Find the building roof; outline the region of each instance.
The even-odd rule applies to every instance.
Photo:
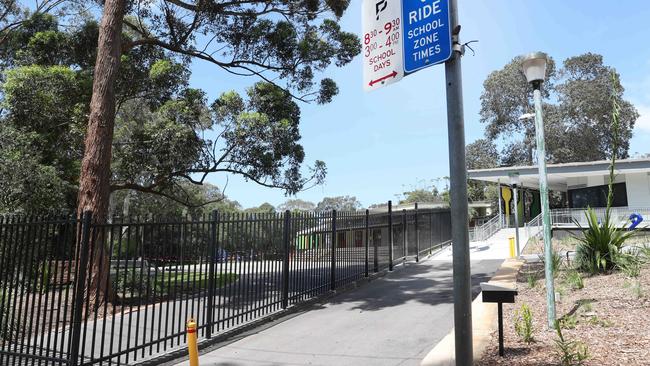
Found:
[[[547,173],[548,185],[550,189],[555,190],[566,191],[567,187],[567,179],[572,177],[601,176],[609,174],[610,160],[601,160],[599,161],[563,163],[561,164],[547,164]],[[510,184],[509,174],[519,173],[521,186],[532,188],[539,188],[538,170],[538,166],[517,166],[513,167],[503,167],[487,169],[468,170],[468,179],[497,183]],[[618,174],[650,172],[650,158],[642,159],[625,159],[616,161],[615,173]]]
[[[424,202],[418,203],[418,209],[440,209],[449,208],[449,206],[446,202],[442,201],[436,202]],[[408,204],[401,204],[393,205],[392,208],[393,212],[405,210],[410,211],[415,209],[415,203],[410,203]],[[370,213],[377,213],[388,212],[388,206],[389,205],[385,204],[380,206],[369,209]]]

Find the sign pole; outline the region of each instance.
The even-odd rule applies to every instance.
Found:
[[[449,151],[451,215],[452,225],[453,286],[454,308],[455,345],[455,355],[456,365],[469,366],[473,363],[472,321],[471,310],[471,281],[468,227],[467,175],[466,166],[464,125],[461,64],[462,48],[459,42],[458,15],[457,0],[449,0],[450,24],[452,30],[453,54],[445,64]]]

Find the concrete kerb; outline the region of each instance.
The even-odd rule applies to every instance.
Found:
[[[472,303],[473,352],[475,361],[479,359],[489,344],[491,337],[491,333],[497,329],[497,303],[482,303],[482,296],[478,295]],[[421,362],[420,366],[455,366],[455,344],[453,328],[427,355]],[[498,270],[489,282],[497,282],[505,285],[516,286],[516,282],[517,274],[523,265],[525,261],[514,259],[506,259]]]

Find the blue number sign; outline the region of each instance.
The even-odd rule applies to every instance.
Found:
[[[402,7],[402,18],[404,33],[403,40],[404,54],[404,69],[406,73],[411,73],[419,70],[445,61],[451,57],[452,53],[451,33],[448,0],[403,0]]]

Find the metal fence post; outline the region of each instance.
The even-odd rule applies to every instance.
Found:
[[[288,210],[285,211],[284,222],[283,245],[284,249],[283,264],[283,273],[282,280],[283,278],[282,295],[282,308],[285,309],[288,307],[289,289],[289,267],[290,245],[290,239],[289,235],[290,231],[291,217],[291,212]]]
[[[389,271],[393,271],[393,246],[394,242],[393,237],[392,213],[392,201],[388,201],[388,224],[389,228],[388,232],[389,238]]]
[[[373,250],[374,254],[373,263],[373,270],[375,273],[379,271],[378,246],[378,240],[375,240],[374,235],[373,236]]]
[[[217,231],[218,233],[217,227],[219,219],[218,211],[214,210],[211,214],[210,227],[209,256],[210,259],[209,268],[208,289],[207,294],[206,324],[205,333],[206,338],[210,340],[214,321],[213,316],[215,284],[215,268],[217,260]]]
[[[336,220],[337,216],[336,214],[336,210],[332,210],[332,215],[331,238],[331,242],[332,246],[331,253],[331,271],[330,275],[331,287],[330,285],[331,290],[335,290],[336,286],[336,248],[337,244],[336,225]]]
[[[69,357],[71,366],[77,366],[79,361],[79,350],[81,338],[81,327],[82,323],[85,288],[86,277],[89,258],[90,236],[90,228],[92,220],[92,211],[84,211],[82,218],[82,231],[80,247],[80,256],[76,270],[75,283],[74,308],[72,324],[72,333],[70,343],[70,353]]]
[[[369,211],[370,210],[366,209],[365,214],[365,277],[369,277]]]
[[[405,263],[407,259],[408,252],[407,239],[408,232],[407,227],[407,218],[406,209],[403,209],[402,214],[403,240],[403,255],[404,253],[403,259],[403,263]]]
[[[416,262],[419,262],[419,255],[420,249],[419,240],[419,236],[418,215],[418,204],[416,201],[415,206],[415,220],[414,224],[415,228],[415,237],[416,255],[415,260],[416,258]]]
[[[430,238],[429,255],[433,254],[432,253],[432,249],[434,245],[434,212],[432,211],[430,215]]]

